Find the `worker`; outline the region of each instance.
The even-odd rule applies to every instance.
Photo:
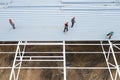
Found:
[[[107,34],[107,35],[110,40],[113,35],[115,33],[112,31]]]
[[[13,19],[9,19],[9,22],[13,29],[15,29],[15,25],[12,20]]]

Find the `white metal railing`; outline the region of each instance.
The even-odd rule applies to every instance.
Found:
[[[28,45],[63,45],[63,43],[61,42],[34,42],[30,43],[31,42],[25,44]],[[92,45],[90,46],[94,45],[98,45],[98,46],[102,44],[100,44],[101,40],[98,44],[98,42],[96,43],[91,42],[93,43],[84,43],[86,42],[82,43],[77,42],[79,43],[65,43],[65,45]],[[9,43],[11,42],[7,43],[1,43],[0,46],[15,46],[19,44],[17,42]],[[120,43],[113,43],[113,45],[120,45]],[[103,43],[103,45],[111,45],[108,43]],[[24,43],[21,43],[21,45],[24,45]],[[71,42],[76,42],[74,41],[73,41]],[[81,42],[82,42],[82,41],[81,40]],[[90,41],[89,40],[89,42],[90,42]]]
[[[20,47],[20,43],[22,42],[19,41],[17,46],[14,59],[12,69],[10,75],[9,80],[14,80],[12,79],[16,80],[15,77],[16,79],[15,74],[15,70],[14,72],[16,62],[16,58],[19,52]]]
[[[109,62],[110,56],[111,56],[110,54],[120,53],[120,52],[115,52],[111,50],[113,46],[117,49],[120,50],[119,45],[118,47],[119,43],[110,44],[110,42],[106,43],[103,43],[101,40],[100,44],[97,43],[96,45],[102,46],[102,50],[103,52],[99,51],[101,52],[93,52],[95,51],[91,52],[92,51],[84,52],[66,52],[66,46],[70,46],[73,45],[71,46],[78,45],[76,46],[80,45],[78,46],[84,45],[82,46],[87,46],[87,44],[88,43],[82,44],[84,43],[67,43],[66,41],[60,42],[56,43],[58,42],[53,43],[55,42],[49,43],[50,42],[45,43],[39,42],[41,43],[35,43],[35,46],[40,45],[40,46],[44,45],[48,45],[52,46],[53,45],[58,46],[62,46],[61,49],[64,49],[62,51],[58,52],[50,51],[52,52],[47,51],[49,52],[42,52],[38,51],[34,52],[33,50],[33,52],[29,52],[26,50],[25,49],[26,46],[30,46],[34,45],[34,42],[30,43],[30,42],[28,43],[23,41],[19,41],[17,45],[17,47],[14,60],[13,65],[12,67],[0,67],[0,69],[11,69],[11,72],[9,80],[18,80],[19,78],[20,70],[23,69],[59,69],[63,70],[63,72],[64,80],[67,80],[66,75],[67,75],[66,70],[69,69],[102,69],[100,70],[108,69],[112,80],[116,80],[117,78],[118,73],[119,75],[119,64],[117,63],[118,66],[114,65],[114,64]],[[99,54],[104,54],[105,59],[107,64],[107,66],[103,67],[81,67],[76,66],[78,67],[71,66],[73,67],[67,67],[66,64],[66,53],[67,55],[72,54],[76,54],[74,53],[79,54],[96,54],[101,53]],[[34,62],[41,62],[39,61],[46,62],[62,62],[63,64],[62,66],[52,67],[53,66],[49,67],[25,67],[21,66],[23,61]],[[45,54],[61,54],[63,55],[52,56],[54,55],[50,56],[45,56]],[[113,77],[112,70],[116,70],[116,75],[114,76]],[[104,46],[108,46],[109,48],[109,50],[107,51],[105,51]],[[34,54],[44,54],[44,56],[34,56]],[[32,54],[33,54],[32,56],[24,55],[25,54],[29,54],[27,53]],[[89,44],[88,45],[94,46],[94,42],[93,45],[91,44],[93,43],[91,43]],[[20,46],[24,46],[24,49],[20,48]],[[3,52],[4,55],[4,53],[6,54],[7,52]],[[111,47],[110,49],[110,45],[112,45]],[[17,72],[14,71],[17,70]],[[2,55],[2,52],[0,52],[1,53]],[[116,57],[114,60],[115,61]],[[5,46],[7,46],[6,44]],[[13,53],[12,51],[11,53]],[[117,69],[118,67],[118,71]]]
[[[109,57],[107,56],[106,55],[104,47],[102,44],[102,40],[101,42],[101,45],[105,59],[108,67],[108,70],[110,74],[111,79],[114,80],[111,69],[110,70],[110,66],[108,60]],[[108,54],[110,54],[109,51]]]
[[[66,52],[66,54],[103,54],[103,52],[94,52],[90,51],[92,52]],[[63,52],[24,52],[28,54],[34,54],[32,53],[37,54],[39,53],[44,54],[52,54],[50,53],[55,54],[61,54]],[[0,54],[14,54],[14,52],[0,52]],[[116,54],[120,54],[120,52],[113,52]],[[106,50],[105,53],[107,53]],[[111,52],[110,51],[110,53],[111,53]]]
[[[11,72],[9,79],[10,80],[18,80],[20,72],[21,66],[23,61],[22,61],[24,54],[26,46],[25,44],[21,53],[20,45],[22,42],[23,41],[19,41],[17,46],[15,55],[13,64]],[[19,55],[20,58],[18,63],[15,62],[17,62],[17,58]],[[15,69],[18,65],[18,69],[16,73],[15,70]],[[26,40],[24,44],[28,43],[26,42]]]
[[[108,39],[109,46],[108,53],[106,53],[103,45],[102,46],[102,42],[101,40],[101,45],[105,59],[107,64],[110,75],[111,79],[113,80],[117,80],[117,77],[118,75],[120,80],[120,68],[116,58],[115,53],[114,51],[112,42],[109,40]],[[114,67],[115,69],[116,67],[115,71],[116,69],[116,74],[114,76],[110,67],[110,66]],[[110,56],[112,56],[113,58],[114,63],[111,63],[110,60]],[[114,44],[114,45],[119,51],[119,47]],[[111,54],[112,55],[110,55],[110,54]]]
[[[66,69],[77,69],[75,70],[84,69],[93,69],[98,70],[96,69],[105,70],[109,68],[107,67],[66,67]],[[21,67],[21,69],[63,69],[63,67]],[[0,69],[11,69],[13,67],[0,67]],[[114,67],[110,67],[111,70],[116,70],[116,68]],[[15,67],[15,69],[18,69],[20,67]]]
[[[18,80],[19,79],[20,69],[23,68],[21,69],[26,68],[21,66],[22,64],[22,62],[27,61],[31,61],[31,62],[35,61],[39,62],[37,61],[41,62],[40,61],[44,62],[42,61],[47,62],[52,62],[50,61],[55,62],[57,62],[55,61],[60,62],[58,61],[63,62],[65,68],[66,64],[65,61],[65,57],[63,60],[63,56],[24,56],[25,52],[25,50],[26,46],[35,45],[57,45],[58,47],[58,45],[62,46],[64,44],[59,42],[57,43],[27,43],[27,41],[23,42],[25,41],[20,41],[17,46],[16,52],[13,64],[10,76],[9,80]],[[40,68],[49,69],[54,69],[52,68],[58,69],[56,68],[60,69],[63,69],[63,71],[67,70],[62,67],[39,67]],[[23,49],[21,48],[20,47],[20,46],[24,46]],[[16,69],[17,69],[17,72],[13,71]],[[63,53],[62,51],[61,54]],[[26,67],[29,68],[31,67]],[[36,68],[37,68],[37,67],[33,67]],[[9,66],[8,68],[10,68]]]
[[[63,41],[63,60],[64,60],[63,64],[64,70],[63,69],[64,73],[64,80],[67,80],[66,77],[67,79],[66,74],[66,52],[65,54],[66,50],[65,45],[65,41]]]
[[[115,80],[117,76],[118,75],[120,79],[120,68],[117,60],[115,55],[112,43],[111,43],[109,39],[108,41],[110,45],[110,49],[112,53],[113,58],[115,63],[116,71],[116,75]]]
[[[18,80],[20,72],[21,66],[23,61],[23,57],[25,53],[24,54],[26,47],[27,40],[26,42],[25,40],[25,43],[23,44],[25,44],[21,53],[19,53],[20,61],[17,65],[16,63],[16,67],[18,65],[19,66],[16,78],[15,80]],[[16,62],[17,60],[17,55],[16,57]],[[22,42],[21,41],[21,43],[22,43]],[[19,48],[19,50],[20,50],[20,49]]]

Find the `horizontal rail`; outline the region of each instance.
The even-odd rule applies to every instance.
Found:
[[[103,54],[103,52],[66,52],[66,54]],[[24,53],[31,54],[61,54],[63,52],[26,52]],[[0,52],[0,54],[15,54],[15,52]],[[115,52],[115,54],[119,54],[120,52]],[[104,52],[107,53],[109,52]],[[110,53],[111,53],[111,52],[110,51]]]
[[[0,44],[0,46],[17,46],[17,44]]]
[[[23,56],[23,58],[63,58],[63,56]],[[21,56],[17,56],[17,58],[21,58]]]
[[[50,53],[63,53],[61,52],[23,52],[28,54],[35,53],[33,54],[37,53],[35,54],[41,53],[45,53],[43,54],[47,53],[50,54],[48,53],[52,54]],[[16,52],[0,52],[0,54],[10,54],[8,53],[14,54]]]
[[[103,52],[94,52],[90,51],[92,52],[66,52],[66,54],[73,54],[71,53],[80,54],[103,54]],[[46,54],[59,54],[60,53],[61,54],[63,52],[23,52],[29,54],[30,54],[34,53],[32,54],[43,54],[41,53]],[[0,54],[15,54],[15,52],[0,52]],[[119,54],[120,52],[116,52],[114,53]],[[109,52],[104,52],[107,53]],[[111,53],[111,52],[110,51],[110,53]]]
[[[59,61],[64,61],[62,60],[39,60],[35,59],[37,60],[31,60],[33,59],[29,60],[31,59],[25,60],[18,60],[18,59],[15,61],[32,61],[30,62],[35,61],[47,61],[45,62],[54,61],[52,62]]]
[[[52,45],[50,46],[55,45],[63,45],[63,43],[28,43],[24,44],[26,43],[22,43],[19,45]],[[96,43],[92,44],[76,44],[78,43],[72,44],[73,43],[69,44],[67,43],[64,45],[83,45],[87,46],[88,45],[92,46],[97,45],[102,45],[100,44],[94,44]],[[16,46],[18,44],[0,44],[0,46]],[[120,45],[120,44],[112,44],[115,45]],[[110,45],[108,44],[102,44],[105,45]]]
[[[73,43],[69,44],[67,43],[64,45],[92,45],[90,46],[98,45],[102,45],[100,44],[94,44],[96,43],[91,44],[87,43],[89,44],[85,44],[81,43],[82,44],[77,43],[71,44]],[[105,45],[110,45],[108,44],[102,44]],[[120,44],[114,44],[116,45],[120,45]]]
[[[71,70],[76,69],[93,69],[93,70],[97,69],[104,70],[104,69],[108,69],[108,67],[66,67],[66,69],[73,69]],[[21,69],[63,69],[63,67],[21,67]],[[13,67],[0,67],[0,69],[11,69]],[[110,67],[110,69],[117,69],[114,67]],[[15,67],[15,69],[18,69],[20,67]]]
[[[67,69],[108,69],[108,67],[67,67]],[[110,67],[110,69],[117,69],[114,67]]]
[[[19,45],[52,45],[50,46],[55,45],[63,45],[63,43],[22,43]]]

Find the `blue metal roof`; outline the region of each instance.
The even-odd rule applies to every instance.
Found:
[[[5,9],[0,9],[0,41],[41,41],[50,41],[69,40],[106,40],[109,38],[105,35],[109,32],[112,31],[114,31],[114,35],[112,36],[111,40],[120,40],[120,12],[119,10],[115,11],[111,10],[105,11],[74,11],[70,10],[70,11],[61,10],[60,7],[37,7],[39,8],[33,7],[28,8],[30,7],[23,8],[25,7],[19,8],[9,8],[9,7]],[[64,23],[66,22],[67,19],[69,21],[69,31],[65,33],[63,31],[64,27]],[[9,18],[13,19],[14,24],[15,22],[16,29],[12,29],[12,28],[8,21]],[[76,22],[73,28],[70,27],[71,25],[71,19],[74,15],[76,18]],[[15,7],[15,2],[14,5]],[[16,4],[17,6],[17,3]],[[12,5],[13,7],[13,4]]]

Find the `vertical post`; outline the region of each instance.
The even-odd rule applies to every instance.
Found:
[[[64,80],[66,80],[66,59],[65,46],[65,41],[63,41],[63,59],[64,63],[63,61],[64,71]]]

